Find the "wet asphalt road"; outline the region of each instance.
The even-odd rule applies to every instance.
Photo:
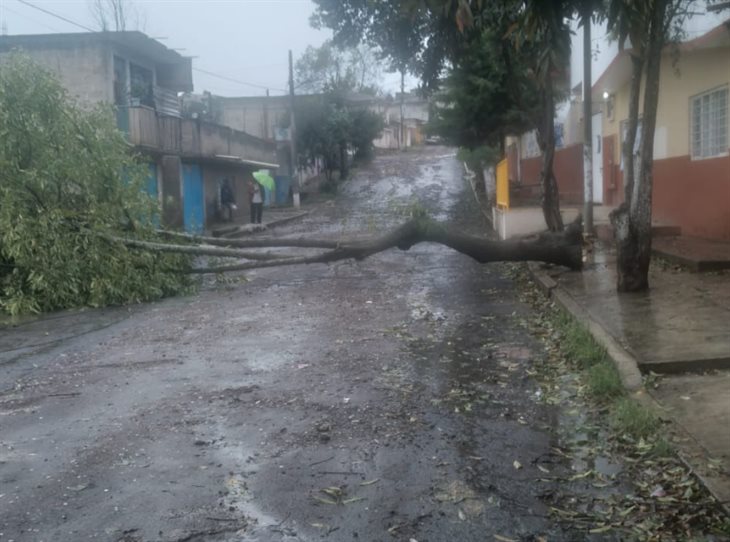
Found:
[[[392,250],[364,261],[266,270],[247,274],[249,281],[205,287],[198,295],[128,308],[63,313],[0,331],[0,542],[17,541],[383,541],[584,540],[584,534],[564,530],[549,519],[545,497],[558,489],[537,468],[559,473],[569,469],[553,451],[556,410],[535,400],[536,385],[527,374],[532,359],[541,355],[540,345],[518,323],[530,309],[518,301],[514,286],[501,265],[482,266],[442,246],[418,245],[407,252]],[[354,232],[375,234],[403,220],[402,209],[416,199],[436,216],[476,233],[486,231],[451,149],[435,147],[400,155],[382,156],[347,182],[335,205],[322,205],[306,219],[276,231],[275,235],[345,236]]]

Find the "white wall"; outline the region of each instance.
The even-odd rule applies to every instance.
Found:
[[[593,53],[592,72],[592,85],[600,78],[618,52],[618,43],[609,39],[605,22],[595,24],[591,24],[591,33]],[[704,34],[722,23],[730,17],[730,13],[726,11],[721,13],[704,13],[704,7],[697,6],[696,12],[701,12],[685,21],[684,27],[685,35],[683,41],[691,40]],[[578,26],[578,21],[573,21],[570,26],[574,33],[571,38],[571,57],[570,62],[571,78],[571,89],[583,81],[583,28]]]
[[[582,141],[582,112],[580,102],[582,102],[583,62],[583,29],[575,19],[570,25],[574,33],[571,37],[570,82],[571,89],[581,84],[580,98],[574,103],[572,109],[569,99],[556,106],[556,122],[563,124],[566,144]],[[591,70],[591,86],[593,86],[609,66],[618,53],[618,43],[610,39],[604,22],[591,24],[591,35],[593,54]],[[704,5],[696,9],[700,13],[686,20],[684,26],[685,35],[683,41],[690,40],[699,37],[719,25],[730,17],[729,12],[719,13],[704,13]]]

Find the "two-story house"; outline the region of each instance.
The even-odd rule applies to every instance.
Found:
[[[278,168],[275,147],[271,141],[201,119],[182,118],[178,93],[193,91],[192,60],[137,31],[0,36],[0,60],[14,50],[19,50],[57,75],[69,94],[83,104],[107,103],[115,106],[118,127],[126,133],[129,142],[150,166],[149,192],[160,199],[163,223],[172,227],[183,227],[190,232],[200,232],[221,220],[221,192],[224,185],[229,183],[239,204],[232,218],[239,222],[247,219],[246,184],[252,177],[252,172],[260,168],[273,169]]]

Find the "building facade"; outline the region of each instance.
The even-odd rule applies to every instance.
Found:
[[[730,241],[730,118],[729,110],[730,62],[730,22],[724,14],[698,14],[687,22],[684,28],[686,39],[677,46],[667,46],[662,56],[659,87],[659,96],[654,144],[653,180],[653,217],[656,223],[679,228],[683,235],[718,240]],[[626,135],[631,72],[629,50],[619,52],[617,44],[608,39],[605,26],[593,24],[592,33],[595,37],[592,64],[592,102],[593,201],[597,205],[616,207],[624,201],[622,146]],[[569,100],[557,108],[555,171],[563,205],[577,205],[583,202],[583,179],[582,29],[577,29],[572,45]],[[507,138],[506,145],[512,191],[525,200],[535,202],[538,197],[541,157],[533,133]]]
[[[160,200],[163,223],[170,227],[179,227],[196,234],[211,228],[225,218],[240,222],[248,218],[246,184],[252,178],[252,172],[261,168],[275,170],[278,166],[274,144],[261,138],[198,118],[183,118],[178,94],[193,91],[192,61],[138,31],[124,31],[17,36],[0,36],[0,61],[14,51],[22,52],[55,74],[71,96],[81,104],[107,103],[114,106],[118,125],[150,171],[149,192]],[[232,217],[224,216],[221,195],[224,184],[229,184],[239,205]]]

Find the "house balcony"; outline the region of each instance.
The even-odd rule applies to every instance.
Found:
[[[126,135],[128,142],[139,150],[153,154],[177,155],[184,159],[198,160],[202,159],[231,161],[236,160],[244,162],[267,164],[276,164],[276,151],[274,143],[228,127],[196,119],[187,119],[165,114],[143,105],[137,106],[117,106],[117,125]]]

